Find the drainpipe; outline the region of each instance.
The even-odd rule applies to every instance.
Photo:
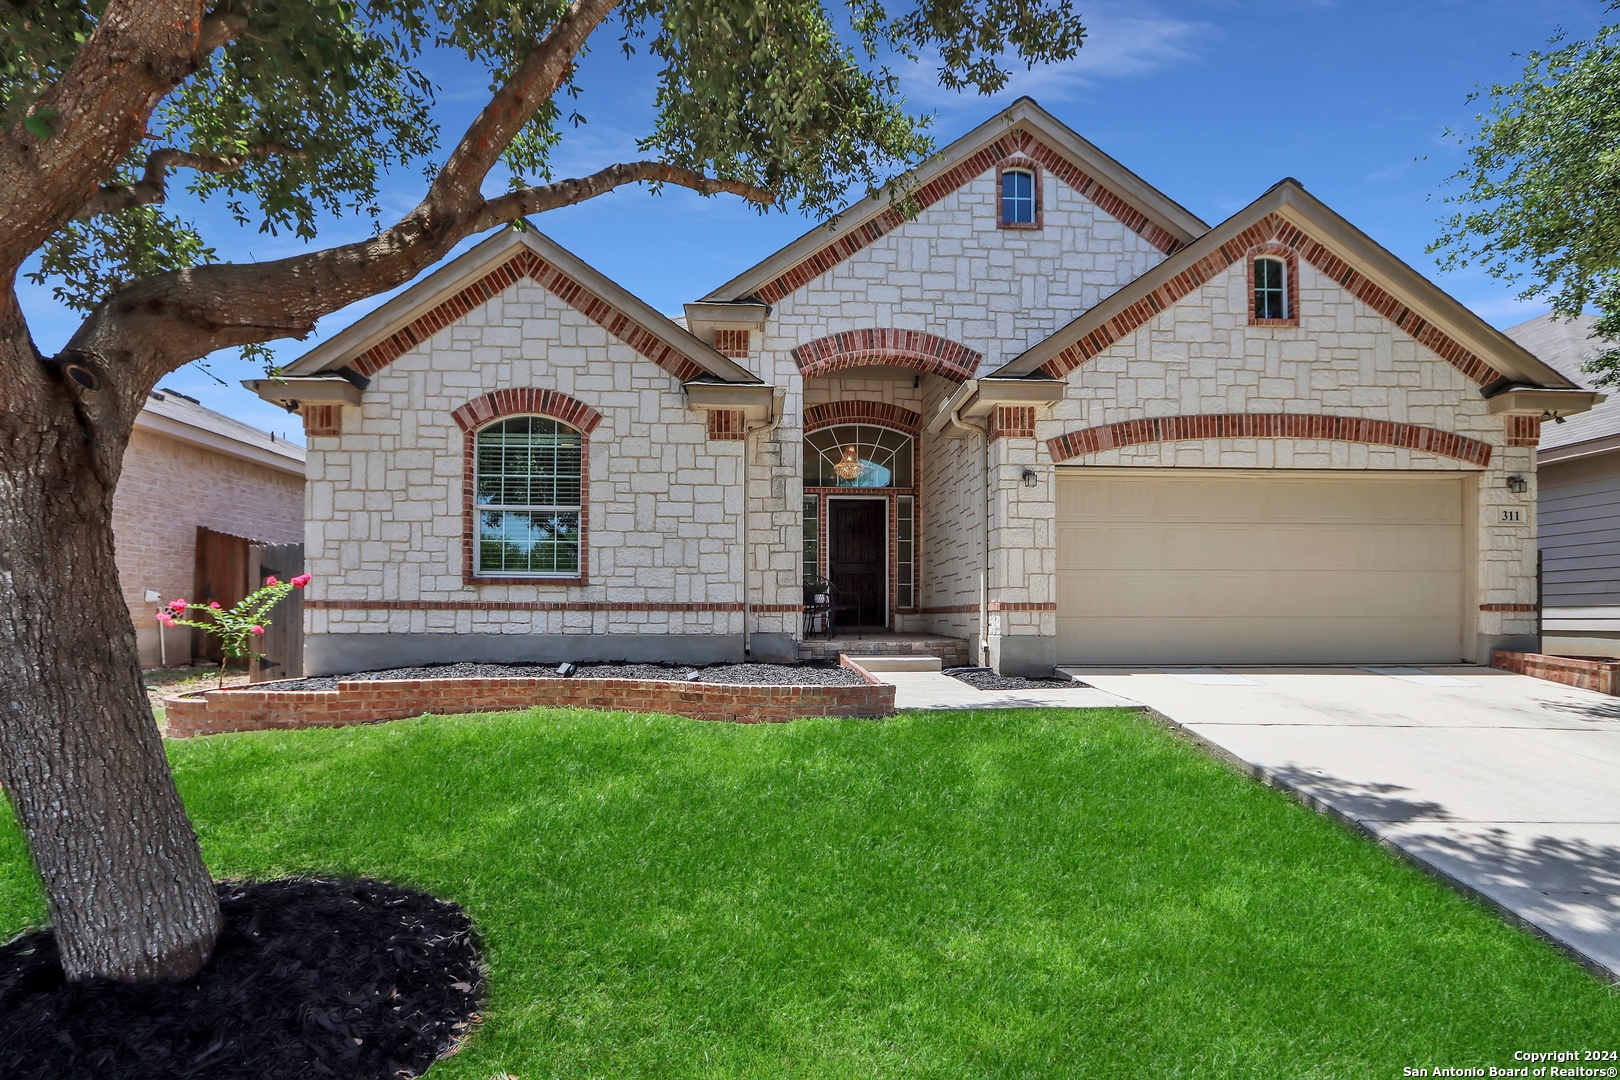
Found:
[[[773,393],[770,415],[764,423],[756,426],[745,426],[742,447],[742,542],[743,645],[745,658],[751,655],[751,617],[750,530],[749,437],[756,432],[768,433],[778,425],[782,414],[781,404],[786,391],[779,389]]]
[[[992,489],[990,477],[990,454],[988,428],[988,420],[982,425],[963,420],[960,415],[960,409],[976,392],[978,384],[976,379],[967,382],[954,396],[958,404],[949,411],[948,424],[965,434],[976,434],[980,437],[982,448],[984,492],[981,539],[981,567],[979,577],[979,666],[988,666],[989,653],[988,646],[988,570]]]

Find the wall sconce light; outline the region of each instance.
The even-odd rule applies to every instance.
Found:
[[[1516,493],[1524,493],[1528,488],[1528,482],[1522,475],[1512,475],[1507,478],[1506,485],[1511,492]]]
[[[1025,487],[1033,489],[1038,485],[1039,478],[1037,473],[1034,469],[1025,467],[1021,475],[1022,482]]]

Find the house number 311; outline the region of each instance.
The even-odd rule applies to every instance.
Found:
[[[1523,510],[1519,508],[1500,508],[1499,524],[1524,524],[1526,521]]]

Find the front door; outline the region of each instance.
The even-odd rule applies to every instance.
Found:
[[[828,575],[833,587],[834,618],[837,628],[887,626],[887,600],[886,575],[887,553],[886,500],[834,498],[828,500]]]

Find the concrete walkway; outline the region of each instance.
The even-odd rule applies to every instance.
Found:
[[[1101,689],[1086,687],[1045,691],[981,691],[959,680],[935,671],[892,671],[876,670],[871,673],[881,681],[896,685],[896,709],[994,709],[1040,707],[1092,708],[1097,707],[1136,707],[1136,702],[1118,697]]]
[[[1620,981],[1620,699],[1485,668],[1064,669],[1103,692],[1143,704],[1262,776],[1339,815],[1567,947],[1599,975]]]

